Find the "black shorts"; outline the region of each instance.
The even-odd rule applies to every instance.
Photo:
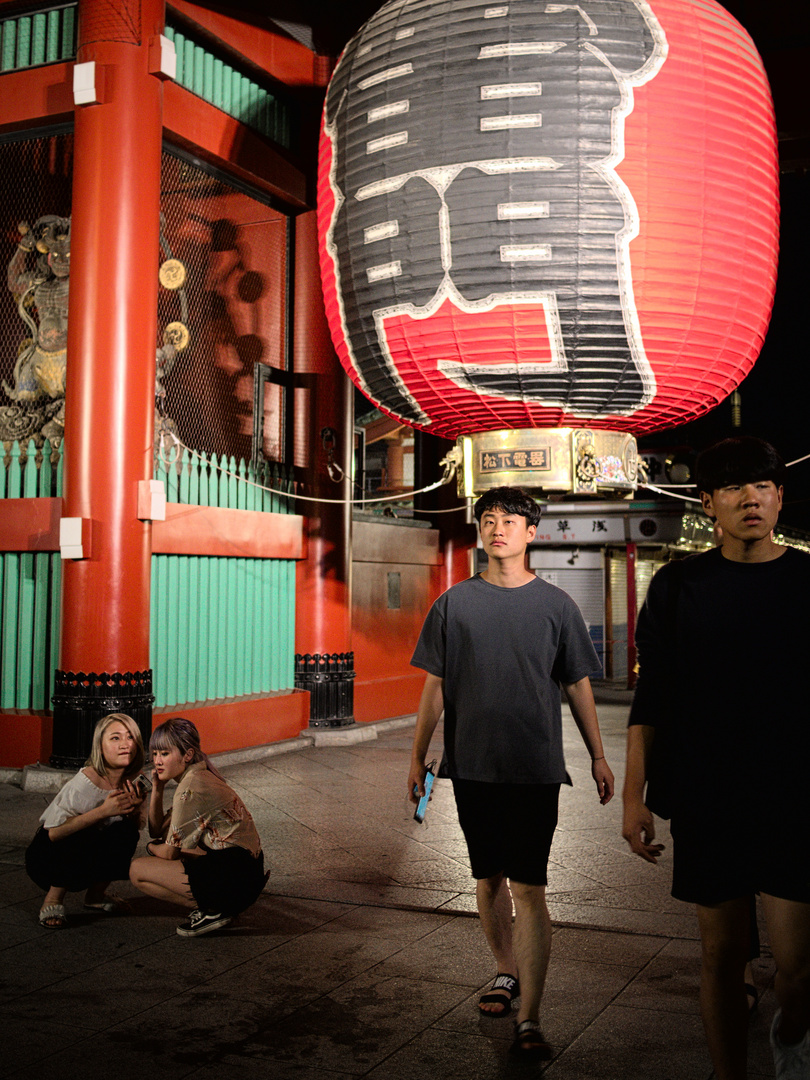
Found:
[[[192,894],[199,907],[206,911],[237,915],[255,903],[262,891],[268,876],[264,870],[263,852],[256,858],[248,850],[236,845],[230,845],[223,849],[206,849],[206,855],[183,857],[183,864]]]
[[[790,901],[810,903],[810,865],[805,848],[806,835],[802,838],[779,825],[762,819],[746,822],[744,818],[714,820],[686,818],[675,814],[671,823],[673,843],[673,897],[682,901],[704,905],[711,905],[752,895],[759,892]]]
[[[460,824],[467,844],[473,878],[489,878],[501,874],[514,881],[529,885],[546,885],[549,853],[558,818],[559,784],[504,784],[452,779]]]
[[[65,888],[69,891],[82,891],[97,883],[128,879],[130,864],[138,842],[139,834],[137,826],[128,818],[104,825],[87,827],[56,841],[50,841],[48,830],[40,826],[27,850],[25,859],[28,876],[41,888],[47,890],[52,887]]]

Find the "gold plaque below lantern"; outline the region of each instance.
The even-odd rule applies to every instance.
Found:
[[[163,331],[163,336],[164,344],[171,344],[179,351],[185,349],[189,343],[190,337],[188,328],[182,323],[178,321],[168,324]]]
[[[164,261],[159,270],[159,280],[161,285],[167,289],[172,290],[180,289],[185,284],[187,275],[186,269],[184,265],[180,260],[172,258]]]
[[[637,489],[638,459],[636,440],[629,433],[585,428],[539,428],[495,431],[460,437],[457,443],[460,451],[461,467],[458,476],[458,492],[465,497],[472,497],[502,485],[517,486],[537,491],[578,495],[630,495]]]

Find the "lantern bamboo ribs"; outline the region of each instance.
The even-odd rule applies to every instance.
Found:
[[[762,64],[744,29],[714,0],[585,0],[577,5],[515,0],[501,6],[482,0],[389,0],[346,46],[327,91],[320,151],[319,218],[322,276],[330,328],[340,360],[357,385],[384,413],[443,437],[480,439],[495,432],[500,452],[521,454],[564,443],[551,470],[572,491],[625,492],[635,487],[635,435],[686,422],[713,408],[738,386],[755,361],[765,337],[775,288],[778,227],[777,155],[772,103]],[[476,441],[476,490],[497,472],[479,465],[490,444]],[[500,471],[535,487],[546,475],[521,466]]]

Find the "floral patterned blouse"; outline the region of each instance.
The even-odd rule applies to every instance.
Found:
[[[252,818],[239,796],[221,779],[209,770],[203,761],[188,767],[181,778],[174,795],[171,818],[166,843],[186,851],[203,845],[211,849],[224,849],[231,845],[242,846],[257,858],[261,851],[261,843]]]

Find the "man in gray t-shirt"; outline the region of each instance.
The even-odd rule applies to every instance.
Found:
[[[540,517],[540,506],[519,488],[502,487],[484,494],[474,507],[489,565],[483,573],[451,588],[434,603],[425,622],[411,663],[428,672],[417,717],[408,787],[413,802],[424,792],[425,764],[432,735],[444,710],[445,753],[439,774],[451,778],[475,879],[479,917],[499,972],[491,991],[479,1000],[480,1011],[490,1016],[508,1016],[513,998],[521,995],[513,1054],[525,1058],[549,1058],[552,1053],[539,1028],[539,1009],[550,949],[551,929],[545,894],[548,855],[557,819],[559,784],[569,782],[562,751],[560,685],[565,690],[573,716],[593,761],[592,774],[603,805],[613,796],[613,776],[605,760],[589,677],[600,666],[578,607],[568,595],[527,571],[524,557]],[[516,911],[514,943],[512,933],[512,902]]]

